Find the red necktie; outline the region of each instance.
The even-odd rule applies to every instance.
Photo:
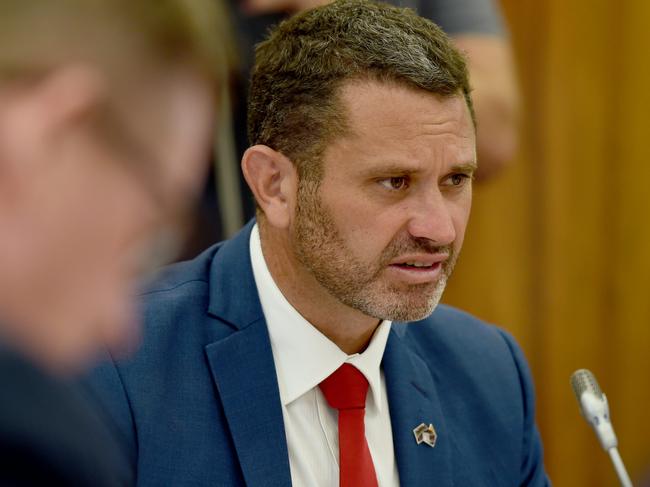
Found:
[[[338,409],[340,483],[340,487],[377,487],[377,478],[365,435],[365,426],[364,421],[366,396],[369,384],[363,374],[350,364],[344,364],[319,385],[327,401],[332,408]]]

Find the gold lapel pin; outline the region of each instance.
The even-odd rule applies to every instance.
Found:
[[[431,447],[435,446],[437,438],[437,434],[432,424],[427,425],[422,423],[413,430],[417,444],[425,443]]]

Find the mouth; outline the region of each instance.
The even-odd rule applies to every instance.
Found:
[[[421,262],[403,262],[405,263],[401,263],[391,264],[391,265],[407,269],[420,269],[424,270],[429,269],[437,265],[439,265],[439,263],[429,264]]]
[[[432,255],[408,256],[397,258],[391,262],[388,267],[395,277],[410,284],[423,284],[436,282],[441,278],[443,265],[448,256],[447,254],[434,254]]]

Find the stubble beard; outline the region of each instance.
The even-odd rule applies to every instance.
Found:
[[[361,262],[351,251],[341,236],[331,214],[323,204],[318,193],[318,183],[301,181],[298,191],[296,216],[292,234],[292,246],[297,259],[331,295],[344,304],[365,314],[380,320],[405,321],[417,321],[425,318],[433,312],[440,300],[458,256],[452,246],[437,246],[427,239],[419,239],[408,236],[394,240],[383,252],[377,262]],[[436,282],[414,285],[387,283],[381,275],[394,258],[411,252],[428,253],[448,253],[450,258],[443,262],[441,276]]]

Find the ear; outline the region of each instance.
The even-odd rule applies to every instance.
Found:
[[[107,94],[104,79],[96,69],[83,65],[61,66],[35,82],[19,82],[2,88],[0,92],[0,103],[2,107],[0,114],[0,192],[8,197],[15,196],[24,186],[33,184],[34,175],[44,175],[57,164],[58,148],[67,143],[66,135],[83,126],[92,111],[105,101]]]
[[[291,160],[281,153],[263,145],[255,145],[246,150],[242,160],[242,168],[244,176],[267,220],[271,225],[277,228],[288,228],[294,213],[298,182],[298,175],[295,167]]]

